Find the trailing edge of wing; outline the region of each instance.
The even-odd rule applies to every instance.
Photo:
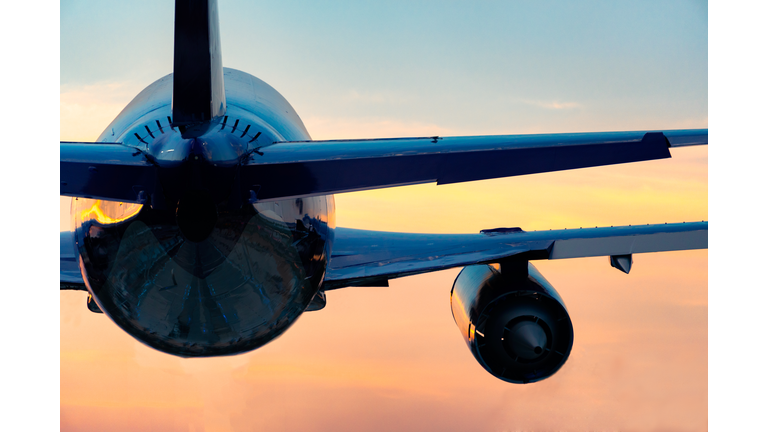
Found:
[[[512,230],[490,231],[479,234],[420,234],[383,232],[337,228],[332,256],[323,286],[325,290],[351,286],[379,283],[388,279],[467,265],[497,262],[514,257],[522,259],[557,259],[598,256],[627,255],[638,253],[698,249],[708,248],[708,222],[684,223],[523,232]]]
[[[156,168],[144,154],[135,148],[116,143],[98,143],[60,142],[60,195],[65,196],[113,200],[139,203],[151,196],[156,184]]]
[[[241,170],[242,188],[256,192],[258,200],[266,200],[347,192],[403,185],[434,182],[444,184],[563,170],[666,158],[670,157],[669,147],[707,143],[707,129],[697,130],[614,132],[562,134],[413,138],[290,142],[277,143],[257,149],[249,163]]]

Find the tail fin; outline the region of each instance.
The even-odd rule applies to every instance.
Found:
[[[175,8],[174,57],[174,73],[172,106],[173,126],[178,126],[184,138],[192,138],[202,135],[213,125],[215,120],[225,115],[226,107],[218,16],[217,0],[176,0]]]

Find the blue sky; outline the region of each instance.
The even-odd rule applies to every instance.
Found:
[[[271,84],[291,102],[315,138],[334,138],[347,133],[342,126],[354,121],[369,124],[371,130],[354,130],[369,137],[382,133],[395,137],[407,124],[445,135],[707,127],[707,2],[686,1],[499,2],[312,2],[308,1],[254,2],[222,0],[219,4],[224,65],[251,73]],[[173,2],[74,1],[61,3],[61,91],[94,84],[117,85],[137,91],[172,70]],[[389,132],[373,126],[384,122],[390,125]]]

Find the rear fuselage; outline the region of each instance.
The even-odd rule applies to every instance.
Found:
[[[258,155],[260,148],[281,141],[310,140],[309,134],[290,104],[272,87],[252,76],[234,69],[224,69],[227,114],[204,135],[186,140],[176,128],[171,127],[173,74],[160,79],[141,92],[100,135],[99,142],[118,142],[141,151],[157,168],[158,191],[139,204],[110,202],[80,198],[73,200],[71,219],[86,285],[102,311],[135,338],[160,351],[183,356],[207,356],[235,354],[258,348],[286,330],[307,307],[321,286],[333,242],[334,214],[333,195],[264,202],[257,201],[260,185],[244,185],[239,180],[239,167]]]

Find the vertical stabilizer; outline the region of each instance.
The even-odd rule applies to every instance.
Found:
[[[226,104],[224,86],[217,4],[217,0],[176,0],[175,7],[173,101],[172,102],[173,126],[179,127],[184,138],[192,138],[202,135],[226,113]]]

